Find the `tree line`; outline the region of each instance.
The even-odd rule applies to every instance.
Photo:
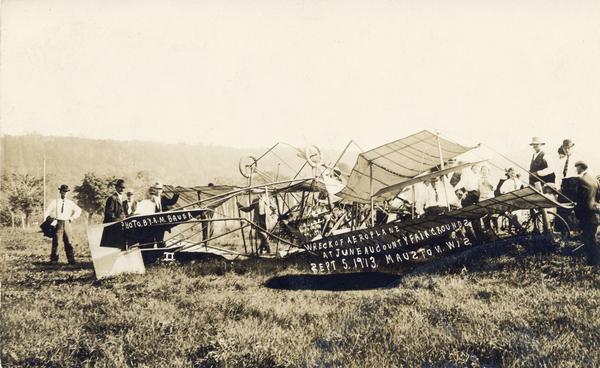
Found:
[[[0,203],[0,222],[1,226],[28,227],[32,224],[32,218],[38,218],[38,222],[42,222],[44,195],[43,178],[25,173],[4,173],[1,178]],[[88,222],[92,222],[95,215],[102,216],[106,198],[114,191],[114,187],[117,177],[112,175],[99,175],[89,172],[84,174],[83,180],[72,188],[71,197],[86,213]],[[129,178],[128,184],[130,188],[136,188],[141,191],[150,186],[151,179],[146,171],[138,171],[133,178]],[[56,187],[47,188],[47,195],[48,203],[55,195]]]

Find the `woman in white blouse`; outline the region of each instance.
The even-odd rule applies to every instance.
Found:
[[[507,171],[508,178],[504,181],[500,187],[500,194],[504,194],[520,189],[524,187],[524,183],[519,179],[516,172],[513,168],[509,168]]]

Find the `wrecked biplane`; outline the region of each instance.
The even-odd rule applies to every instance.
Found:
[[[302,150],[279,142],[258,157],[246,156],[239,161],[239,171],[247,182],[246,186],[213,185],[192,187],[166,186],[165,193],[179,193],[180,199],[176,209],[162,213],[132,217],[119,222],[90,228],[88,235],[97,276],[101,277],[121,272],[133,261],[130,271],[144,270],[144,265],[159,260],[182,260],[216,256],[232,260],[254,257],[274,258],[307,251],[314,255],[328,256],[317,252],[310,244],[336,239],[345,234],[360,234],[393,224],[394,235],[385,233],[381,239],[359,237],[364,244],[390,242],[413,233],[464,221],[465,225],[446,235],[467,237],[473,242],[500,236],[501,232],[484,219],[495,216],[503,221],[514,221],[510,213],[521,210],[531,210],[529,231],[552,233],[553,222],[562,219],[543,210],[564,206],[538,188],[528,186],[499,196],[464,205],[451,205],[448,199],[453,194],[447,185],[443,186],[446,202],[441,210],[434,214],[419,212],[417,193],[437,179],[445,184],[452,173],[464,171],[482,161],[449,165],[449,161],[476,148],[462,145],[425,130],[359,154],[350,173],[344,171],[340,162],[341,156],[332,164],[323,164],[320,149],[314,146]],[[292,166],[275,151],[284,146],[292,149],[300,163]],[[154,232],[160,232],[164,237],[153,237]],[[263,166],[277,167],[270,170],[262,170]],[[406,243],[405,250],[411,250],[411,244]],[[383,251],[375,256],[385,256],[387,252]],[[352,142],[343,150],[343,156]]]

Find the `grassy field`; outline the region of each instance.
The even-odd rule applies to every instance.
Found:
[[[2,367],[79,367],[84,366],[107,367],[136,366],[169,367],[285,367],[326,366],[372,367],[402,366],[417,367],[600,367],[600,276],[579,258],[552,253],[537,253],[518,245],[508,245],[495,257],[481,257],[466,264],[447,266],[433,272],[418,272],[402,276],[387,274],[367,275],[376,286],[388,286],[369,290],[351,275],[316,277],[305,275],[308,270],[295,264],[212,261],[181,265],[166,264],[149,267],[145,275],[124,275],[110,280],[96,281],[82,230],[78,230],[76,250],[78,265],[47,265],[50,244],[37,233],[2,229],[0,273],[2,284],[1,326],[0,333]],[[322,289],[341,281],[360,290],[345,291],[272,289],[264,285],[285,285],[285,279],[294,280],[307,288]]]

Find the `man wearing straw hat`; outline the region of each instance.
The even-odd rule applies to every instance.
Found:
[[[178,201],[180,194],[176,193],[170,198],[163,193],[163,186],[161,182],[156,182],[150,189],[150,193],[154,202],[155,206],[155,212],[162,212],[167,211]],[[157,247],[165,247],[164,236],[164,231],[160,229],[157,229],[154,234],[154,241]]]
[[[56,227],[56,231],[52,239],[52,245],[50,258],[50,262],[53,263],[58,262],[59,258],[58,253],[58,247],[59,239],[62,239],[67,259],[69,264],[75,264],[74,252],[71,243],[71,221],[78,218],[81,214],[82,210],[74,202],[67,198],[67,194],[70,190],[68,186],[63,184],[58,188],[60,195],[60,199],[56,199],[51,201],[44,214],[45,218],[51,217]]]
[[[163,212],[169,210],[171,206],[173,206],[178,201],[179,197],[179,193],[175,193],[171,198],[167,197],[163,192],[163,185],[159,182],[155,182],[155,184],[150,188],[152,193],[153,198],[156,205],[156,212]]]
[[[530,146],[535,150],[530,163],[529,174],[529,184],[533,186],[538,182],[542,183],[542,187],[545,183],[554,183],[555,177],[554,169],[549,165],[544,152],[542,149],[545,144],[539,137],[533,137]]]

